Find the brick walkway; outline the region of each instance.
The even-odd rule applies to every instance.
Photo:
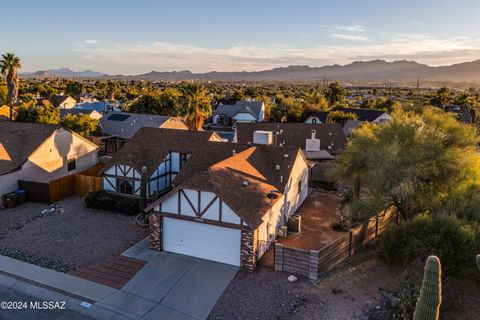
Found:
[[[147,262],[142,260],[121,256],[118,256],[107,258],[105,261],[99,264],[73,270],[69,271],[68,274],[117,289],[121,289]]]

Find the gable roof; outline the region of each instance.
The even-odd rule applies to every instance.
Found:
[[[265,104],[261,101],[238,101],[233,105],[226,105],[220,104],[216,109],[213,114],[223,114],[230,118],[232,118],[239,113],[249,113],[257,119],[259,119],[261,115],[262,108]]]
[[[60,109],[60,117],[62,118],[69,114],[74,115],[86,115],[90,116],[95,113],[97,113],[101,116],[102,115],[95,110],[93,108],[92,110],[75,108],[71,108],[69,109]]]
[[[344,134],[348,137],[350,137],[354,129],[355,129],[365,122],[358,120],[347,120],[344,125],[343,128]]]
[[[133,166],[139,173],[143,166],[146,166],[149,177],[153,172],[165,158],[170,151],[174,151],[178,152],[191,154],[190,158],[184,165],[181,171],[176,177],[175,181],[181,181],[183,176],[192,176],[200,170],[233,154],[233,150],[238,149],[238,146],[222,142],[220,137],[214,132],[202,131],[194,131],[143,127],[120,149],[107,164],[103,171],[115,164]]]
[[[338,111],[340,111],[346,113],[353,113],[357,115],[359,121],[367,121],[371,122],[373,121],[386,112],[379,110],[368,109],[350,108],[344,108],[340,107],[333,110]]]
[[[337,154],[345,147],[347,140],[340,125],[336,124],[317,124],[295,123],[236,123],[236,141],[239,143],[253,144],[253,133],[258,130],[263,131],[272,131],[274,136],[274,143],[278,146],[292,146],[303,150],[306,146],[306,139],[310,139],[312,135],[312,130],[315,130],[315,137],[320,140],[320,147],[332,154]]]
[[[167,116],[144,114],[130,113],[113,111],[103,116],[100,120],[100,124],[102,128],[102,132],[107,134],[125,139],[130,139],[140,128],[144,127],[159,128],[167,121],[173,117]]]
[[[316,111],[309,113],[306,118],[311,117],[316,117],[323,123],[325,123],[327,119],[328,113],[327,111]]]
[[[50,103],[55,107],[57,108],[64,102],[69,98],[72,99],[74,99],[67,95],[63,95],[57,94],[56,95],[52,95],[49,99]]]
[[[49,137],[58,129],[62,126],[56,125],[31,123],[9,122],[0,122],[0,174],[2,174],[17,170],[25,163],[30,155]]]

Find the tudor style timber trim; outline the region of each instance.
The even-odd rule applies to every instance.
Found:
[[[153,214],[160,215],[158,216],[164,217],[194,222],[198,223],[202,223],[212,225],[230,228],[241,230],[247,230],[251,231],[250,227],[243,225],[213,220],[194,217],[183,215],[176,214],[165,212],[154,211]]]

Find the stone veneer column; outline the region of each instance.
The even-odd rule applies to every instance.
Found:
[[[152,212],[149,216],[149,222],[150,232],[149,241],[150,249],[158,251],[162,251],[162,242],[161,244],[162,236],[161,232],[162,222],[162,217],[158,214]]]
[[[254,246],[254,238],[253,231],[249,230],[241,230],[241,249],[240,264],[241,268],[246,269],[252,271],[254,270],[256,261],[255,257]]]

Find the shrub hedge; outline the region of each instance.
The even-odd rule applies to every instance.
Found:
[[[88,208],[99,209],[104,210],[115,211],[123,214],[130,215],[134,215],[140,212],[139,202],[139,198],[127,197],[102,191],[95,191],[87,194],[85,198],[85,203]]]
[[[475,253],[480,250],[480,233],[479,226],[475,224],[467,224],[453,217],[442,217],[420,216],[412,220],[393,227],[388,230],[382,235],[381,244],[385,254],[386,259],[393,264],[405,266],[418,258],[422,261],[426,259],[429,255],[437,255],[440,259],[444,269],[456,273],[469,270],[474,266],[474,261]]]

